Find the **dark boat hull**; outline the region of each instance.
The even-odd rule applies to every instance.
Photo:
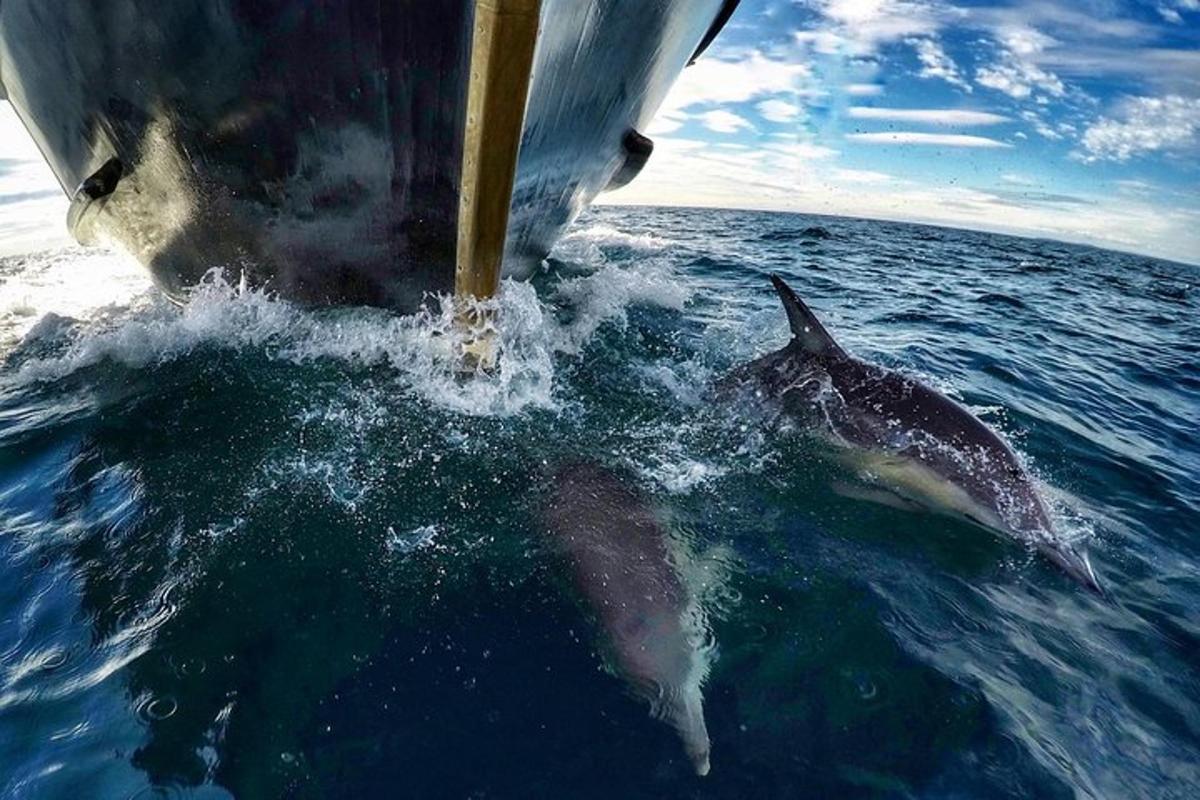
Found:
[[[73,202],[72,224],[81,238],[97,231],[117,241],[143,262],[166,293],[180,298],[214,266],[305,304],[356,303],[411,309],[425,293],[452,290],[473,1],[467,0],[61,0],[0,0],[0,82]],[[725,4],[718,0],[545,0],[509,228],[505,273],[522,276],[546,254],[566,227],[615,178],[625,180],[646,154],[629,152],[629,131],[645,127]]]

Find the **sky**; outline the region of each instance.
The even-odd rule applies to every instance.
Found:
[[[0,100],[0,258],[57,246],[71,242],[65,223],[69,204],[52,173],[8,103]]]
[[[647,132],[657,145],[646,171],[627,188],[603,197],[604,202],[770,209],[923,222],[1052,238],[1200,263],[1200,0],[1088,0],[1036,2],[942,2],[938,0],[744,0],[723,34],[699,62],[685,71]],[[0,102],[0,256],[64,241],[66,201],[7,104]]]
[[[941,2],[937,0],[743,0],[729,26],[702,60],[687,70],[647,132],[656,142],[656,152],[641,176],[606,202],[778,209],[931,223],[1060,239],[1200,264],[1200,0],[1032,2]]]

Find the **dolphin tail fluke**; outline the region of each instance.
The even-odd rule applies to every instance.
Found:
[[[1102,597],[1106,596],[1104,590],[1100,583],[1086,550],[1076,548],[1067,544],[1046,543],[1039,546],[1041,552],[1067,574],[1088,589]]]
[[[784,281],[776,274],[771,274],[770,278],[784,306],[795,342],[808,353],[817,356],[843,353],[841,349],[813,313]]]
[[[706,776],[710,770],[710,761],[711,747],[703,712],[703,699],[699,688],[689,688],[674,698],[667,712],[668,720],[681,737],[686,752],[697,775]]]

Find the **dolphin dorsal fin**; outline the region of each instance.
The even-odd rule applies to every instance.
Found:
[[[806,352],[814,356],[838,354],[843,354],[843,351],[813,313],[784,281],[777,274],[772,274],[770,278],[785,308],[794,341]]]

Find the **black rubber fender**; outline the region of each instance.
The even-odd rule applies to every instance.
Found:
[[[124,173],[124,166],[120,160],[114,157],[110,159],[81,183],[74,193],[67,217],[67,228],[80,244],[91,244],[95,241],[94,221],[108,198],[116,189]]]
[[[613,190],[621,188],[631,182],[643,170],[654,150],[654,141],[633,129],[628,129],[624,135],[622,141],[622,150],[624,154],[624,161],[607,186],[606,190]]]

